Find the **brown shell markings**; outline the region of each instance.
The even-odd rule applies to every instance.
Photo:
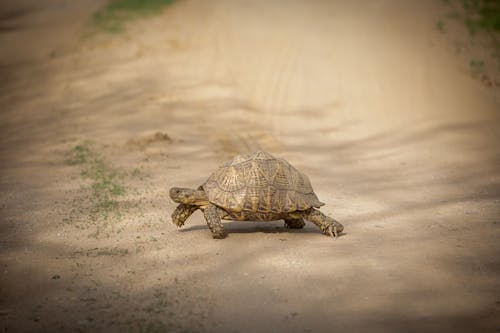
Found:
[[[313,190],[308,177],[296,169],[285,160],[280,158],[276,158],[267,152],[260,151],[255,153],[237,156],[232,160],[226,163],[214,172],[202,186],[211,202],[231,212],[240,212],[244,211],[258,213],[284,213],[308,209],[312,207],[319,207],[323,205],[318,199]]]

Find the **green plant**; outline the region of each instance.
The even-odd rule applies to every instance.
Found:
[[[470,33],[475,34],[480,30],[484,30],[490,32],[500,31],[500,1],[496,0],[463,0],[462,3],[466,14],[465,23]]]
[[[436,23],[436,26],[437,30],[441,32],[441,33],[445,33],[446,32],[445,29],[445,24],[442,20],[438,20]]]
[[[75,165],[82,164],[86,162],[90,153],[88,146],[88,142],[85,143],[80,145],[78,145],[74,146],[71,151],[67,154],[66,162],[71,165]]]
[[[166,6],[172,3],[174,0],[113,0],[103,8],[95,13],[92,18],[93,23],[102,30],[113,33],[123,32],[125,22],[143,16],[151,15],[159,12]]]
[[[449,1],[452,11],[447,17],[450,19],[457,19],[465,25],[471,36],[465,43],[466,47],[462,47],[457,41],[455,44],[455,49],[456,53],[462,53],[463,50],[469,51],[470,57],[485,57],[484,51],[483,54],[475,52],[481,48],[490,53],[491,59],[487,55],[488,67],[485,61],[474,59],[469,60],[469,68],[474,75],[479,73],[483,74],[494,75],[493,72],[498,72],[498,67],[500,64],[500,0],[460,0],[461,8],[456,8]],[[438,30],[444,30],[445,26],[440,20],[435,24]],[[493,84],[488,80],[488,85]]]
[[[471,59],[469,63],[469,66],[472,71],[477,73],[483,71],[485,67],[485,63],[483,60],[479,60]]]
[[[79,213],[86,213],[91,223],[97,226],[96,230],[93,235],[97,237],[106,227],[108,223],[102,223],[112,218],[116,221],[120,220],[122,216],[118,198],[125,194],[125,188],[123,184],[123,178],[125,173],[121,173],[107,164],[105,162],[101,155],[92,150],[90,142],[85,142],[75,146],[67,153],[66,162],[70,165],[79,165],[81,168],[81,175],[85,178],[91,180],[88,210],[80,210]],[[70,221],[73,219],[64,219]]]
[[[135,177],[140,175],[141,174],[141,170],[138,168],[134,168],[131,174],[131,175]]]

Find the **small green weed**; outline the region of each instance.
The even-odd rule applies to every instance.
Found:
[[[71,165],[77,165],[82,164],[86,162],[90,154],[91,154],[88,147],[88,142],[85,143],[80,145],[75,146],[67,155],[66,162]]]
[[[151,15],[158,13],[166,6],[171,4],[174,0],[112,0],[108,5],[95,13],[92,18],[94,25],[104,31],[112,33],[124,32],[124,23],[139,17]]]
[[[465,23],[470,33],[475,35],[480,30],[484,30],[490,32],[500,31],[500,1],[496,0],[463,0],[462,3],[466,13]]]
[[[445,33],[446,32],[445,28],[445,24],[442,20],[438,20],[436,23],[436,26],[437,30],[441,32],[441,33]]]
[[[108,223],[103,223],[111,218],[115,221],[121,220],[121,215],[118,198],[125,194],[125,188],[123,184],[124,173],[119,172],[105,163],[101,155],[92,150],[90,142],[86,142],[75,146],[67,153],[66,162],[70,165],[79,165],[81,168],[81,175],[91,181],[89,200],[90,201],[87,213],[91,223],[97,226],[96,232],[93,235],[97,237],[105,228]],[[66,221],[71,221],[71,219],[66,219]]]
[[[459,0],[448,2],[452,11],[446,18],[453,19],[465,26],[469,32],[469,36],[454,36],[461,39],[455,41],[455,52],[458,54],[463,54],[465,65],[468,61],[468,66],[471,73],[474,77],[479,78],[488,86],[496,85],[498,78],[498,71],[500,64],[500,0]],[[449,31],[453,31],[454,23],[450,21],[446,21],[447,25]]]
[[[472,71],[476,73],[483,71],[485,68],[485,62],[482,60],[471,59],[469,63],[469,66]]]
[[[134,168],[131,174],[132,176],[136,177],[140,175],[141,174],[141,170],[138,168]]]

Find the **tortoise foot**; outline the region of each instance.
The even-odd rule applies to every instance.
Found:
[[[226,233],[225,232],[222,232],[218,233],[212,233],[212,237],[215,239],[224,239],[226,237]]]
[[[322,226],[321,225],[320,229],[322,232],[324,234],[330,237],[338,237],[339,233],[337,226],[334,224],[326,224]]]
[[[313,208],[304,212],[304,217],[318,226],[322,233],[330,237],[338,237],[343,230],[344,229],[343,225],[334,219],[330,217],[325,215],[318,210]]]
[[[223,227],[221,220],[221,216],[222,216],[226,213],[218,207],[214,205],[209,205],[204,211],[204,215],[206,219],[208,227],[212,233],[213,239],[221,239],[225,238],[226,234]]]

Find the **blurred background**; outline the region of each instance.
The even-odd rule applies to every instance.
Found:
[[[0,6],[0,259],[0,324],[3,331],[122,332],[370,332],[496,332],[500,330],[500,232],[500,147],[499,143],[500,61],[500,2],[496,0],[353,1],[315,0],[210,0],[3,0]],[[180,230],[169,219],[176,205],[167,197],[170,186],[199,187],[217,166],[235,155],[262,149],[287,160],[308,175],[320,200],[327,204],[321,210],[339,220],[346,228],[337,241],[324,236],[311,223],[301,230],[284,229],[283,222],[227,222],[228,239],[213,241],[202,214],[196,212]]]

